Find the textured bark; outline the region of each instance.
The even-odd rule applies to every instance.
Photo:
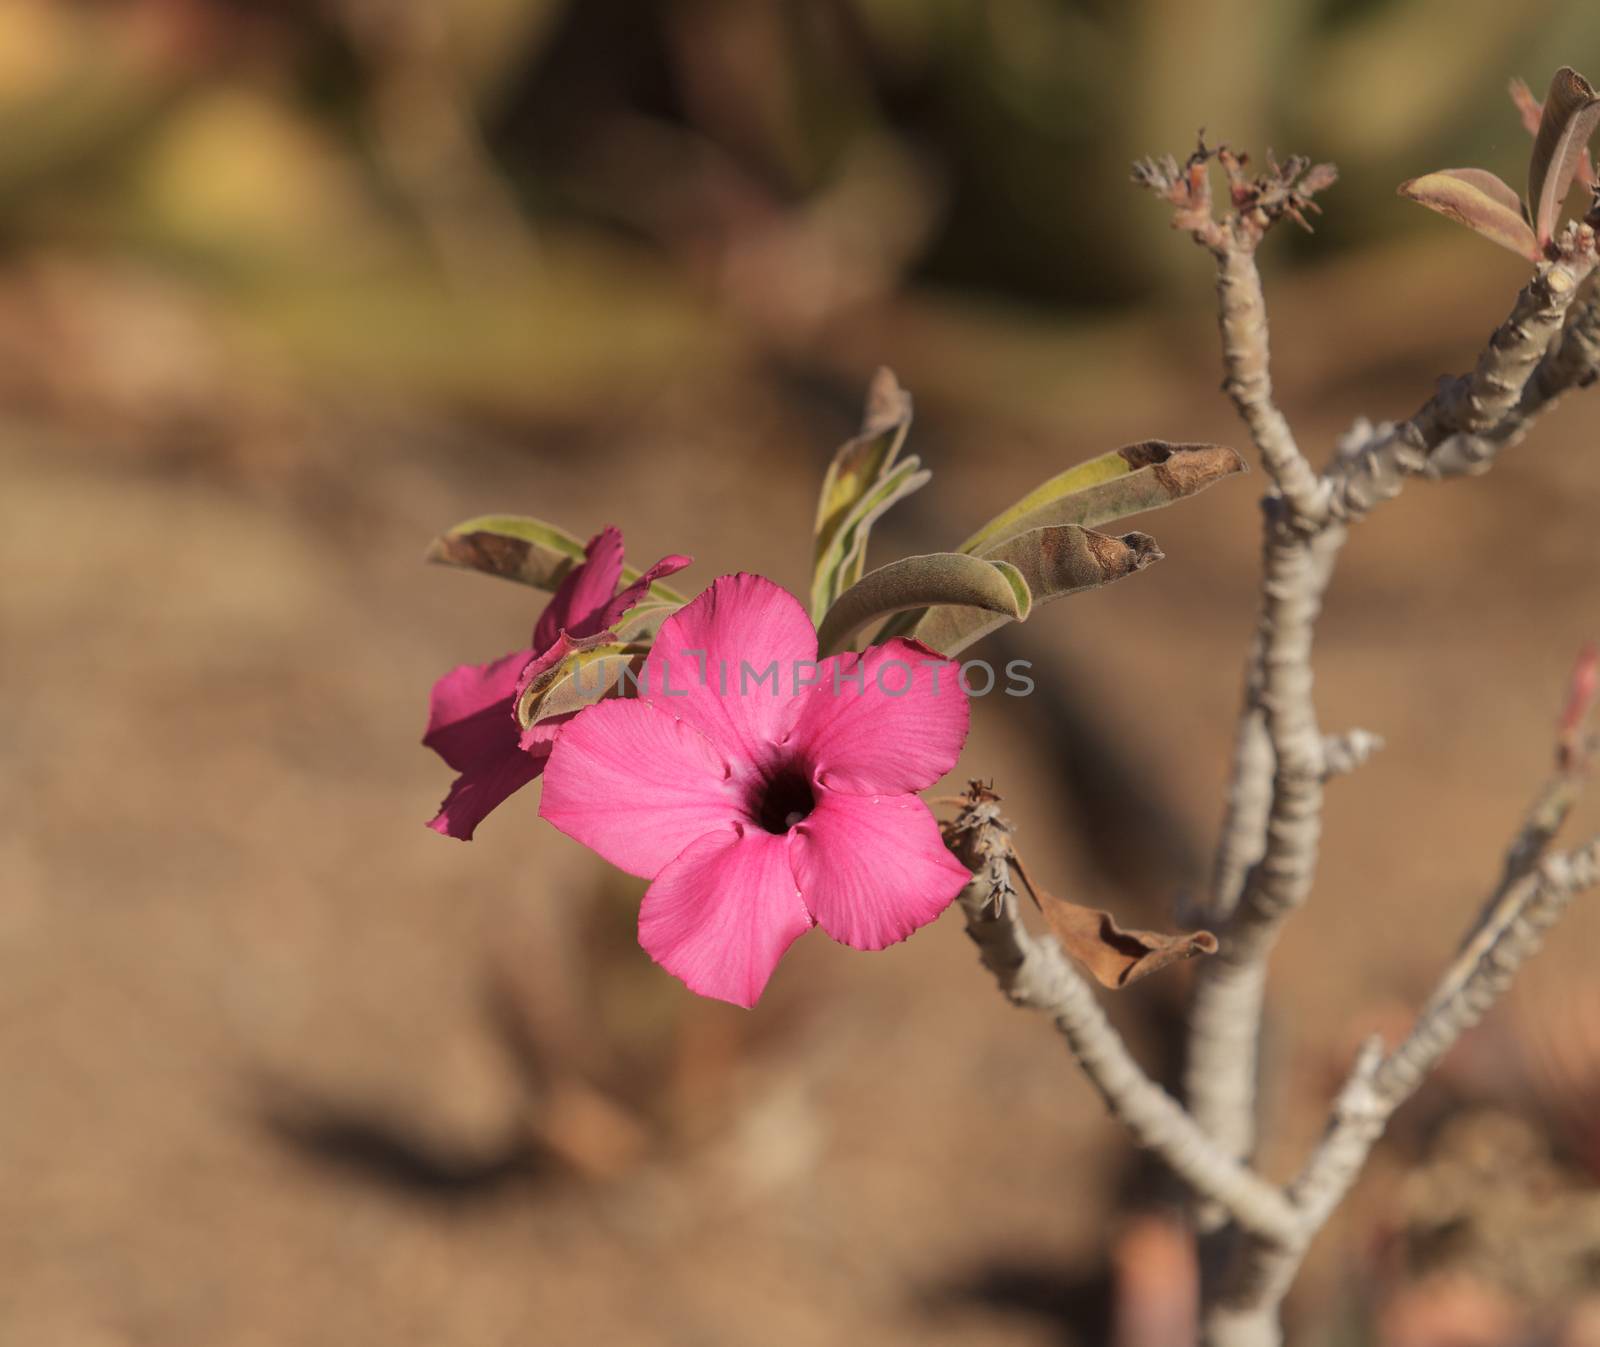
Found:
[[[1266,1242],[1246,1232],[1225,1285],[1209,1299],[1202,1338],[1208,1347],[1244,1347],[1279,1343],[1278,1310],[1309,1245],[1350,1190],[1394,1112],[1407,1101],[1465,1031],[1477,1023],[1506,990],[1520,967],[1539,950],[1545,932],[1558,920],[1576,896],[1600,884],[1600,837],[1568,853],[1549,857],[1512,889],[1513,906],[1486,941],[1471,940],[1443,975],[1406,1039],[1388,1055],[1377,1038],[1366,1043],[1336,1103],[1321,1141],[1287,1192],[1300,1224],[1297,1238]]]
[[[1319,729],[1313,696],[1312,647],[1316,621],[1351,523],[1399,492],[1406,478],[1482,472],[1554,401],[1600,374],[1600,301],[1586,288],[1597,261],[1591,225],[1571,225],[1490,338],[1470,374],[1443,380],[1435,394],[1405,423],[1356,426],[1324,473],[1313,471],[1273,398],[1266,310],[1254,253],[1274,215],[1255,207],[1294,178],[1275,164],[1267,175],[1248,182],[1236,157],[1217,152],[1228,171],[1234,214],[1214,219],[1204,173],[1213,153],[1201,148],[1181,170],[1172,160],[1140,164],[1135,176],[1175,206],[1175,225],[1190,232],[1215,258],[1225,389],[1246,426],[1274,489],[1265,502],[1261,610],[1249,657],[1224,819],[1204,916],[1220,925],[1221,953],[1201,966],[1192,1011],[1184,1087],[1194,1118],[1230,1160],[1246,1164],[1255,1147],[1260,1046],[1269,957],[1285,922],[1310,896],[1316,874],[1324,782],[1355,770],[1380,744],[1363,730],[1326,738]],[[1214,1347],[1252,1347],[1279,1342],[1277,1311],[1305,1248],[1344,1190],[1314,1176],[1291,1190],[1299,1222],[1293,1238],[1263,1242],[1203,1192],[1194,1210],[1204,1246],[1205,1338]],[[1505,876],[1466,948],[1457,978],[1479,989],[1469,1000],[1449,981],[1441,985],[1440,1004],[1458,1012],[1497,990],[1473,962],[1523,952],[1525,878],[1508,860]],[[1430,1067],[1437,1040],[1460,1032],[1459,1015],[1435,1020],[1431,1002],[1411,1046],[1374,1069],[1393,1081],[1415,1061]],[[1381,1127],[1369,1133],[1349,1122],[1331,1151],[1353,1160],[1350,1181]],[[1335,1118],[1365,1118],[1359,1077],[1341,1100]],[[1555,827],[1550,826],[1522,849],[1535,864]],[[1560,823],[1552,804],[1539,826]]]
[[[1011,871],[1014,860],[1009,829],[993,797],[977,792],[946,832],[950,848],[975,872],[973,882],[959,895],[969,934],[1003,993],[1015,1004],[1047,1014],[1108,1107],[1141,1144],[1156,1152],[1189,1187],[1229,1213],[1230,1218],[1268,1247],[1295,1236],[1297,1218],[1280,1190],[1223,1152],[1183,1107],[1141,1069],[1100,1007],[1093,990],[1052,937],[1035,937],[1021,922]]]

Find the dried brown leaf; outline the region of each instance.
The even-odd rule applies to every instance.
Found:
[[[1123,929],[1109,912],[1076,904],[1030,887],[1051,930],[1066,951],[1105,988],[1121,989],[1174,963],[1202,954],[1214,954],[1219,946],[1215,936],[1206,930],[1175,934]]]

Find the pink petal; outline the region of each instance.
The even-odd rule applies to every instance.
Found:
[[[460,665],[435,682],[431,693],[428,724],[422,743],[440,755],[452,767],[462,771],[488,753],[516,742],[517,728],[511,705],[522,673],[531,658],[531,651],[518,651],[484,665]]]
[[[658,580],[682,570],[692,563],[692,558],[675,553],[661,559],[641,574],[639,578],[619,592],[606,606],[600,618],[599,629],[609,629],[632,607],[643,599],[650,586]]]
[[[623,567],[623,540],[620,531],[613,526],[607,526],[587,542],[586,559],[570,571],[538,620],[533,637],[533,648],[539,652],[549,647],[563,629],[573,636],[590,635],[602,629],[599,619],[614,593]]]
[[[711,831],[730,826],[739,813],[741,795],[722,756],[697,730],[639,700],[607,700],[581,710],[562,730],[553,747],[545,776],[540,812],[552,824],[628,873],[651,879],[691,843]]]
[[[797,598],[764,577],[742,573],[722,577],[663,624],[649,658],[640,698],[692,724],[729,755],[748,763],[763,763],[792,727],[801,703],[794,690],[795,680],[815,677],[816,633]]]
[[[860,794],[904,794],[929,787],[955,765],[968,732],[970,713],[968,699],[960,685],[958,662],[943,657],[917,642],[895,639],[861,653],[846,652],[822,662],[822,681],[807,693],[791,742],[811,765],[821,784],[834,790]]]
[[[453,783],[437,815],[426,825],[437,833],[463,840],[471,840],[475,829],[488,814],[512,794],[537,777],[545,766],[548,750],[532,753],[520,749],[513,734],[508,748],[487,755],[462,772]]]
[[[697,839],[657,876],[644,897],[639,916],[639,941],[654,961],[699,994],[749,1008],[756,1003],[782,954],[814,924],[796,889],[785,838],[756,829],[723,828]]]
[[[519,746],[519,730],[513,714],[513,695],[522,669],[530,661],[530,651],[520,651],[482,666],[461,665],[436,682],[431,695],[428,727],[423,742],[460,773],[429,827],[443,835],[470,841],[477,825],[498,805],[540,773],[548,749],[529,754]]]
[[[879,949],[903,939],[941,913],[972,876],[944,848],[934,817],[915,795],[869,796],[822,791],[813,812],[791,832],[791,861],[804,902],[826,932],[837,941],[862,950]]]

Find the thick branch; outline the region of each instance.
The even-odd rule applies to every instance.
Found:
[[[1269,476],[1297,519],[1313,525],[1326,517],[1328,490],[1299,448],[1287,420],[1273,399],[1269,360],[1269,332],[1260,275],[1255,260],[1254,244],[1238,239],[1236,230],[1220,231],[1220,243],[1212,249],[1218,266],[1216,279],[1225,376],[1224,387],[1246,425]]]
[[[1261,721],[1273,768],[1258,857],[1246,874],[1231,919],[1222,933],[1222,952],[1199,971],[1184,1088],[1197,1118],[1232,1155],[1247,1157],[1254,1147],[1258,1044],[1268,956],[1286,917],[1307,899],[1315,873],[1326,760],[1312,697],[1311,643],[1322,597],[1346,530],[1328,526],[1309,538],[1270,510],[1264,559],[1263,607],[1258,629],[1259,664],[1249,676],[1260,688]],[[1242,839],[1225,834],[1223,856]]]
[[[1591,299],[1573,309],[1582,287],[1597,263],[1592,234],[1585,237],[1574,226],[1567,254],[1557,261],[1541,263],[1531,281],[1518,296],[1510,315],[1491,337],[1471,374],[1442,381],[1439,390],[1411,419],[1350,446],[1328,470],[1332,517],[1357,520],[1377,504],[1398,494],[1408,476],[1481,471],[1503,446],[1520,438],[1533,418],[1570,389],[1593,379],[1600,336],[1600,311]]]
[[[1520,442],[1534,421],[1570,391],[1591,385],[1600,374],[1600,296],[1592,271],[1579,296],[1567,310],[1561,334],[1548,350],[1523,389],[1514,412],[1492,431],[1481,435],[1456,435],[1431,454],[1428,471],[1434,476],[1477,475],[1488,469],[1501,451]]]

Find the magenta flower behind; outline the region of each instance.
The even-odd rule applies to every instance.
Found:
[[[792,941],[817,924],[842,944],[873,951],[903,939],[939,915],[971,878],[943,844],[934,816],[916,795],[953,768],[967,734],[969,711],[956,664],[917,642],[900,640],[818,661],[817,635],[797,598],[761,576],[725,575],[661,627],[634,699],[605,701],[582,712],[566,729],[549,757],[540,814],[629,874],[652,880],[639,913],[640,943],[655,961],[700,994],[751,1007]]]
[[[573,565],[536,622],[530,646],[483,665],[460,665],[438,680],[432,691],[425,743],[459,773],[429,827],[442,834],[468,841],[487,814],[541,773],[563,720],[551,720],[523,731],[514,715],[517,693],[570,650],[573,641],[594,636],[611,628],[646,595],[653,583],[688,566],[690,557],[668,555],[619,592],[623,569],[623,542],[620,530],[608,525],[585,545],[583,562]]]

